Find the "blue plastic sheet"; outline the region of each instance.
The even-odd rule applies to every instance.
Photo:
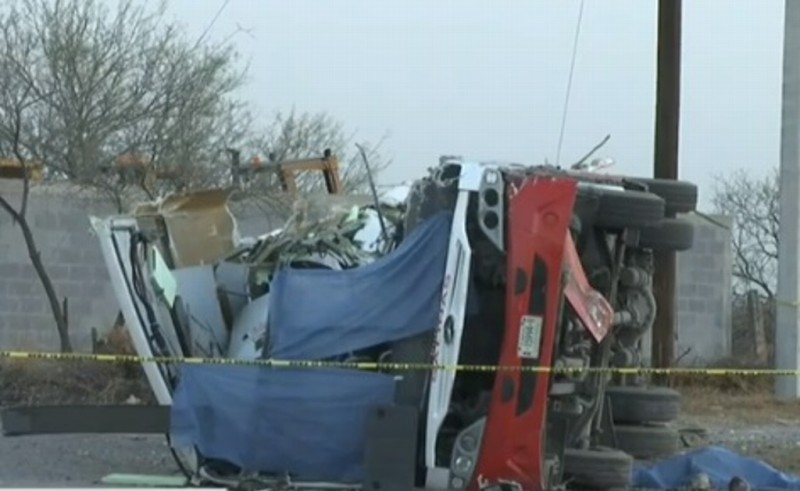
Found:
[[[290,474],[296,479],[338,482],[360,482],[363,472],[364,432],[367,414],[375,407],[393,404],[395,383],[392,376],[347,370],[297,369],[293,370],[237,366],[187,366],[181,369],[181,379],[173,401],[171,431],[176,446],[196,446],[202,455],[230,462],[246,470]],[[442,213],[421,224],[395,251],[372,264],[349,271],[313,270],[285,270],[279,273],[270,291],[270,341],[273,358],[312,360],[336,356],[436,329],[452,214]]]
[[[452,213],[442,212],[425,221],[389,255],[375,262],[358,268],[342,271],[319,269],[285,269],[279,272],[270,288],[270,319],[272,358],[288,360],[328,358],[411,336],[434,329],[438,320],[442,281],[444,274]]]
[[[760,461],[742,456],[720,447],[708,447],[683,454],[659,463],[651,467],[638,469],[634,473],[634,487],[657,490],[669,490],[688,485],[693,477],[701,473],[706,474],[717,489],[727,489],[732,478],[738,477],[748,481],[754,490],[800,490],[800,478],[783,473]]]
[[[251,366],[225,366],[199,365],[184,367],[181,371],[182,378],[171,409],[171,432],[174,444],[180,447],[195,447],[206,457],[228,461],[246,470],[280,474],[287,472],[302,479],[342,482],[359,482],[362,475],[365,419],[370,408],[392,404],[395,380],[389,375],[340,370],[307,370],[269,369]]]

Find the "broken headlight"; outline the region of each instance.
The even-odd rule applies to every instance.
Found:
[[[450,468],[450,486],[454,489],[464,489],[472,478],[476,466],[486,422],[486,418],[482,417],[463,430],[457,437],[453,449]]]

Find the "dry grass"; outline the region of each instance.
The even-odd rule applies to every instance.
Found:
[[[0,364],[0,406],[33,405],[104,404],[120,404],[134,401],[138,403],[153,404],[154,400],[141,366],[133,364],[116,364],[101,362],[73,361],[17,360],[2,360]],[[97,352],[108,354],[130,354],[134,353],[127,331],[123,325],[116,325],[99,341]]]
[[[678,388],[682,394],[682,410],[685,415],[700,419],[713,421],[721,423],[728,422],[734,423],[738,426],[781,424],[800,424],[800,402],[783,402],[775,400],[771,391],[762,389],[734,392],[713,387],[693,385]]]
[[[757,374],[733,374],[718,375],[681,375],[671,377],[671,384],[683,394],[683,409],[686,414],[701,417],[705,416],[733,421],[742,425],[749,424],[772,424],[786,420],[794,421],[800,418],[800,403],[776,401],[772,393],[776,377]],[[745,370],[759,367],[745,361],[732,358],[719,361],[707,368],[729,368],[733,370]]]
[[[678,388],[685,387],[701,387],[722,392],[739,393],[769,391],[774,385],[774,377],[762,375],[744,375],[739,373],[721,375],[717,374],[711,375],[704,375],[692,374],[671,376],[672,385]],[[726,358],[704,367],[699,368],[739,370],[744,371],[754,369],[765,368],[749,361],[736,358]]]
[[[136,377],[130,377],[130,367],[103,363],[81,362],[21,361],[15,360],[0,363],[0,402],[3,406],[26,405],[108,404],[120,404],[133,400],[149,403],[153,402],[151,392],[142,372]]]

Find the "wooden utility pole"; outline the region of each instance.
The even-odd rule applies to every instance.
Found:
[[[659,178],[678,179],[678,162],[681,74],[681,36],[682,0],[659,0],[658,14],[656,107],[655,136],[654,177]],[[658,307],[657,315],[653,330],[652,355],[652,365],[657,368],[668,368],[675,358],[675,320],[676,256],[674,252],[660,252],[655,254],[656,268],[653,285]]]

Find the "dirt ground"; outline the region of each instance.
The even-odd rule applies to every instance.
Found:
[[[771,393],[772,381],[761,381],[757,383],[737,384],[721,387],[714,383],[678,387],[683,396],[682,427],[699,427],[708,431],[708,443],[727,448],[740,454],[760,459],[784,472],[800,474],[800,402],[784,403],[775,401]]]
[[[178,471],[171,456],[164,437],[124,435],[43,435],[18,437],[0,437],[0,487],[92,487],[106,475],[113,473],[131,473],[177,475]],[[151,403],[152,396],[143,378],[141,368],[134,366],[71,362],[65,363],[30,361],[11,362],[5,360],[0,363],[0,406],[30,405]]]

